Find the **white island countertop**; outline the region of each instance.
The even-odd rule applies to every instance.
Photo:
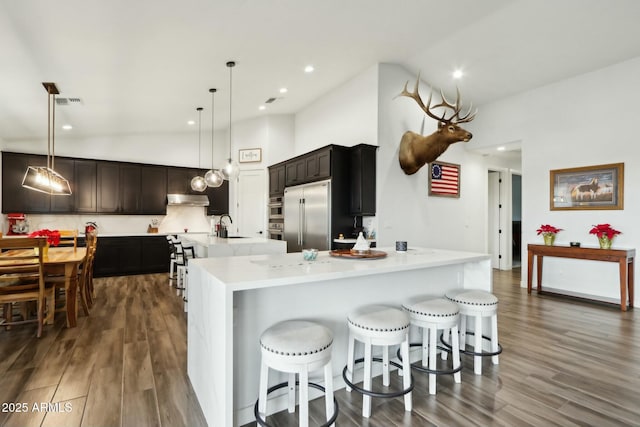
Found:
[[[180,234],[178,235],[183,243],[190,243],[196,246],[197,256],[201,258],[220,257],[264,254],[282,254],[286,253],[287,246],[286,241],[269,239],[262,237],[221,238],[207,234]]]
[[[235,291],[314,282],[328,280],[413,270],[465,263],[482,261],[488,259],[486,254],[434,249],[411,249],[403,253],[396,253],[393,248],[378,248],[387,253],[387,257],[380,259],[351,259],[331,256],[329,251],[319,252],[316,261],[304,261],[301,253],[292,253],[280,255],[260,255],[248,257],[238,257],[221,260],[213,258],[192,260],[192,264],[196,264],[224,285],[228,291]]]
[[[346,362],[348,330],[346,319],[349,312],[365,304],[383,304],[398,307],[406,300],[429,295],[440,297],[448,290],[459,288],[491,290],[492,274],[490,257],[486,254],[423,248],[411,249],[405,253],[396,253],[394,249],[382,247],[388,257],[377,259],[355,259],[332,257],[328,251],[319,252],[316,261],[304,261],[301,253],[192,259],[189,263],[188,374],[209,426],[234,427],[254,421],[253,406],[258,395],[258,382],[260,370],[260,334],[271,325],[286,319],[309,319],[323,324],[332,330],[334,338],[332,349],[333,382],[336,389],[344,387],[341,372]],[[281,410],[287,407],[286,396],[275,393],[269,397],[269,412]],[[284,376],[273,373],[271,385],[284,380]]]

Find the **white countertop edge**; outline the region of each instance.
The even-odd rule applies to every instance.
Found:
[[[239,291],[299,284],[395,272],[454,265],[490,260],[490,255],[479,253],[423,248],[412,248],[408,253],[398,254],[391,248],[379,248],[388,253],[388,257],[380,260],[365,260],[343,259],[329,256],[329,251],[319,252],[317,261],[303,261],[301,253],[292,253],[284,255],[256,255],[210,258],[199,258],[190,261],[190,265],[196,265],[206,271],[213,279],[215,283],[226,286],[228,291]],[[283,277],[274,277],[272,273],[277,269],[267,269],[251,261],[262,261],[285,259],[289,262],[294,262],[295,266],[282,268]],[[312,270],[315,264],[321,265],[323,260],[328,259],[335,263],[344,263],[344,268],[340,268],[334,271],[319,271],[322,267]],[[402,262],[402,258],[415,255],[420,256],[436,255],[438,259],[415,259],[410,263]],[[239,271],[241,276],[246,277],[226,278],[219,273],[230,269]],[[301,266],[306,266],[310,269],[306,272],[299,271]],[[418,251],[414,255],[410,251]],[[251,278],[246,276],[256,276]]]

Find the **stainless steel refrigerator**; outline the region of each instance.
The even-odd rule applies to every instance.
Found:
[[[331,181],[328,180],[284,188],[284,237],[287,242],[287,252],[299,252],[303,249],[314,248],[321,250],[327,250],[331,248],[330,242],[331,218]]]

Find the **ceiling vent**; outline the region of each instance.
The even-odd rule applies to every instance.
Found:
[[[277,98],[272,97],[268,99],[264,102],[268,104],[275,102],[273,101],[276,101]]]
[[[82,98],[74,97],[56,97],[55,102],[56,100],[56,105],[60,106],[77,105],[82,105],[83,103],[81,99]]]

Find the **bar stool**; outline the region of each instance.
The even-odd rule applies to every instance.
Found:
[[[299,384],[299,426],[308,427],[308,386],[312,387],[325,392],[325,406],[327,423],[323,427],[333,425],[338,416],[338,404],[333,395],[333,378],[331,362],[333,335],[329,329],[317,323],[301,320],[288,320],[276,324],[264,331],[260,339],[262,357],[259,390],[259,397],[254,406],[254,413],[257,423],[262,426],[270,426],[266,423],[267,403],[267,396],[272,392],[281,388],[288,387],[288,411],[292,414],[295,410],[295,387]],[[288,382],[284,382],[268,388],[269,368],[290,374]],[[325,387],[309,382],[309,372],[324,368],[324,377]],[[300,381],[295,380],[297,373]]]
[[[493,365],[499,364],[499,359],[498,355],[502,352],[502,348],[498,342],[497,313],[498,300],[496,296],[489,292],[475,289],[457,289],[446,292],[445,297],[450,300],[458,304],[460,311],[460,343],[461,353],[474,356],[474,372],[477,376],[482,374],[482,357],[486,357],[491,356]],[[483,322],[484,318],[490,318],[490,337],[482,336]],[[466,350],[466,343],[465,339],[467,334],[474,336],[474,351],[470,351]],[[467,316],[474,318],[474,332],[466,332]],[[491,351],[483,351],[482,340],[484,339],[491,342]],[[450,345],[443,340],[442,341],[445,346],[450,347]]]
[[[347,364],[343,370],[343,379],[347,385],[346,389],[349,393],[353,389],[363,395],[362,415],[368,419],[371,415],[371,397],[388,398],[404,396],[405,411],[412,411],[412,394],[413,386],[409,358],[409,344],[408,335],[410,322],[408,314],[397,308],[380,305],[368,305],[360,308],[348,315],[349,338],[348,345],[348,359]],[[372,392],[372,361],[383,362],[383,385],[388,387],[390,383],[389,372],[389,365],[397,367],[403,374],[403,390],[392,392]],[[362,388],[353,384],[353,378],[354,364],[364,362],[364,379]],[[389,347],[393,345],[399,345],[403,360],[402,365],[389,360]],[[364,357],[354,360],[356,340],[364,343]],[[372,357],[372,349],[373,345],[382,346],[382,359]]]
[[[458,334],[458,325],[460,318],[458,304],[443,298],[438,298],[412,303],[406,303],[401,307],[409,313],[411,325],[422,329],[422,344],[416,343],[409,346],[422,346],[422,366],[412,365],[412,369],[429,374],[429,394],[436,394],[436,375],[453,374],[455,383],[461,383],[461,370]],[[439,347],[442,352],[442,359],[447,360],[446,352],[452,351],[452,369],[436,369],[436,351]],[[438,330],[443,330],[443,334],[452,334],[452,349],[437,346],[437,336]],[[402,359],[398,353],[399,358]]]
[[[179,245],[180,244],[176,244],[174,237],[168,235],[166,238],[169,245],[170,262],[169,269],[169,287],[173,286],[173,282],[177,282],[177,267],[186,265],[185,260],[184,254]]]

